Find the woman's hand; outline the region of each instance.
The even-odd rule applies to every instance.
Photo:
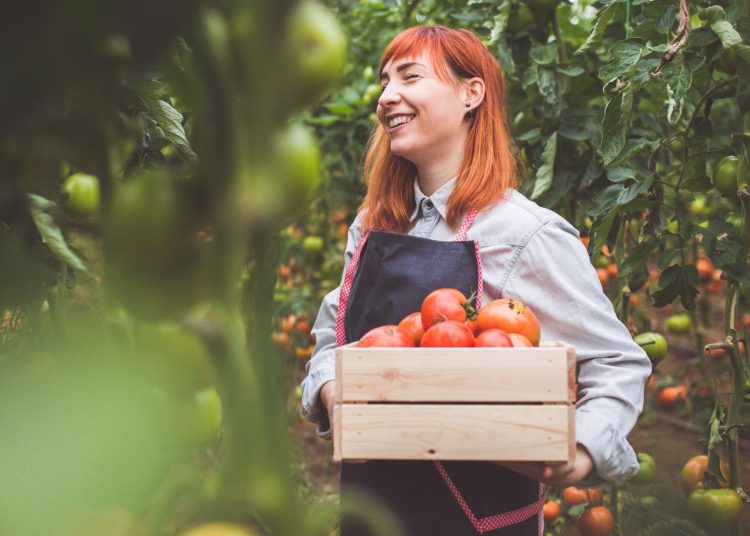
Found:
[[[578,444],[576,450],[575,458],[571,462],[563,464],[550,464],[527,462],[506,462],[500,464],[516,472],[542,482],[547,485],[565,487],[577,484],[594,468],[593,460],[587,450],[582,445]]]
[[[333,437],[333,410],[335,399],[335,381],[326,382],[321,389],[319,395],[321,401],[327,411],[332,434],[331,437]]]

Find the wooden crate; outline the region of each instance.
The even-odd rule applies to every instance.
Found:
[[[552,463],[572,460],[575,450],[574,417],[575,352],[573,347],[560,343],[534,348],[360,348],[353,343],[336,349],[336,402],[334,408],[334,459],[350,461],[376,459],[432,460],[540,461]]]

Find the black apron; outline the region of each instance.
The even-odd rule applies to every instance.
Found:
[[[408,536],[459,536],[481,534],[500,536],[528,536],[541,534],[544,493],[540,483],[490,462],[460,461],[412,461],[372,460],[361,463],[343,463],[341,475],[341,499],[344,506],[350,498],[369,494],[391,510]],[[446,287],[458,289],[467,296],[476,291],[481,298],[481,266],[476,242],[463,240],[475,213],[471,212],[464,223],[455,242],[439,241],[376,230],[363,236],[353,258],[346,289],[339,305],[341,313],[337,326],[340,341],[344,333],[346,343],[355,341],[372,328],[387,324],[396,324],[408,314],[420,310],[422,299],[433,290]],[[374,534],[365,523],[347,514],[346,507],[342,511],[341,536],[370,536]]]

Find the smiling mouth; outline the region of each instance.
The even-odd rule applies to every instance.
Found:
[[[399,126],[407,123],[411,121],[414,117],[413,115],[403,115],[390,119],[388,122],[388,128],[393,129]]]

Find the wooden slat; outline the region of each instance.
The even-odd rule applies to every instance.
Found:
[[[572,347],[561,345],[550,347],[528,348],[361,348],[349,345],[337,348],[337,385],[341,401],[384,402],[568,402],[572,400],[575,374],[575,355]]]
[[[341,412],[337,422],[340,432],[335,435],[340,444],[335,446],[336,459],[355,460],[369,459],[527,461],[567,462],[574,451],[574,435],[571,429],[573,409],[572,404],[550,405],[529,405],[371,404],[342,404],[337,409]]]

